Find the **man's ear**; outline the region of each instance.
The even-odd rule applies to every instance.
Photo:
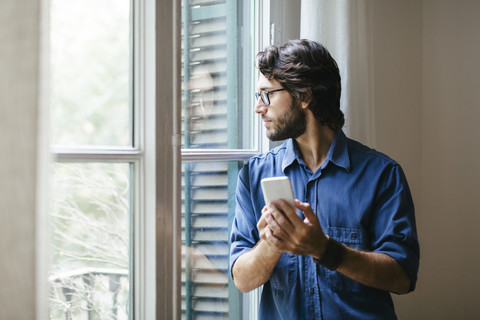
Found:
[[[300,105],[303,110],[307,110],[309,105],[309,101],[302,101]]]
[[[310,88],[308,91],[303,94],[301,105],[302,109],[306,110],[312,99],[312,91]]]

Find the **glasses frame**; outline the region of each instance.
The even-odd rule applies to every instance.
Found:
[[[271,105],[270,104],[269,94],[270,96],[270,94],[275,92],[287,90],[284,88],[274,90],[266,91],[255,92],[256,102],[261,97],[263,103],[267,106]]]

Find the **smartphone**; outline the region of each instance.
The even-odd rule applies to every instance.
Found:
[[[285,176],[281,176],[279,177],[265,178],[261,180],[261,185],[264,197],[265,203],[274,202],[279,199],[283,199],[289,203],[294,207],[294,197],[292,188],[291,183],[289,178]]]

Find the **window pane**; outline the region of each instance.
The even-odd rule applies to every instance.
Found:
[[[252,23],[250,11],[251,1],[247,0],[241,1],[212,1],[184,0],[182,11],[182,126],[183,148],[252,149],[253,145],[252,125],[253,119],[253,94],[252,83],[253,65],[251,27]]]
[[[53,145],[99,145],[128,146],[132,144],[131,122],[131,113],[129,109],[130,55],[130,4],[128,0],[51,0],[51,88],[52,132]]]
[[[247,319],[248,301],[243,302],[243,296],[235,286],[229,275],[228,267],[229,253],[229,232],[234,215],[235,205],[235,191],[238,172],[244,162],[230,161],[232,162],[204,162],[184,163],[182,170],[182,295],[182,313],[183,319]]]
[[[51,246],[52,254],[50,272],[50,319],[128,319],[129,285],[130,226],[129,219],[131,189],[129,180],[130,172],[130,164],[108,163],[58,163],[53,165],[51,223],[52,227]]]

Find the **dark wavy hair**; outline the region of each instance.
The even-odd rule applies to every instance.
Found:
[[[341,79],[338,67],[336,62],[325,47],[314,41],[302,39],[303,40],[291,40],[282,46],[270,46],[263,51],[257,54],[257,67],[264,76],[270,80],[275,78],[290,93],[294,101],[304,101],[309,102],[309,108],[313,113],[315,117],[322,125],[327,126],[336,132],[343,127],[345,121],[343,112],[340,109]]]

